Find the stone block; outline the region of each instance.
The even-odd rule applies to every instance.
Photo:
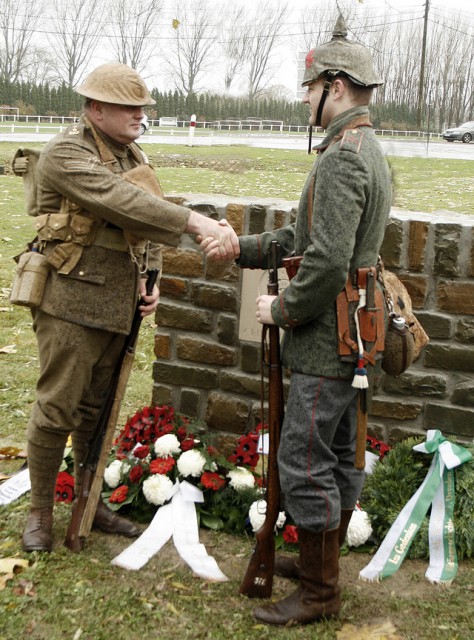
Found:
[[[261,368],[261,348],[260,344],[244,342],[242,342],[241,351],[241,367],[244,372],[253,373],[258,373]]]
[[[172,327],[186,330],[197,331],[204,333],[208,333],[212,330],[213,316],[211,312],[190,307],[162,301],[157,307],[156,320],[157,324],[161,327]]]
[[[155,356],[159,359],[164,359],[169,360],[171,357],[171,336],[168,334],[163,334],[157,333],[155,335],[154,348],[154,352]]]
[[[438,283],[437,292],[437,308],[448,313],[470,315],[474,315],[474,282],[460,282],[442,281]]]
[[[200,389],[213,389],[218,387],[218,372],[209,368],[192,366],[170,362],[159,361],[153,364],[153,377],[156,382],[164,384],[168,383],[172,381],[174,386],[194,387]]]
[[[401,261],[403,242],[403,225],[402,221],[392,218],[390,218],[387,224],[383,241],[380,251],[380,254],[386,268],[398,268],[402,266]]]
[[[154,384],[152,392],[152,406],[173,405],[172,388],[168,386],[160,384]]]
[[[160,280],[159,288],[161,297],[167,296],[172,298],[179,299],[183,300],[187,298],[188,289],[189,281],[181,278],[168,276],[163,276]]]
[[[210,259],[206,261],[206,269],[205,274],[207,280],[214,280],[238,283],[241,269],[233,262],[220,262]]]
[[[417,276],[405,273],[397,273],[398,277],[405,286],[410,296],[413,310],[423,308],[427,293],[428,283],[427,277],[423,276]]]
[[[471,246],[469,258],[469,263],[467,273],[469,276],[474,277],[474,225],[471,231]]]
[[[447,377],[441,374],[427,374],[407,371],[406,373],[396,378],[386,375],[383,377],[382,386],[385,392],[411,396],[436,397],[444,398],[447,394],[447,386],[448,382]]]
[[[435,224],[435,245],[434,249],[435,253],[433,268],[433,272],[437,275],[451,276],[455,276],[459,275],[459,265],[458,265],[460,241],[462,228],[461,225],[453,224]]]
[[[259,376],[251,376],[229,371],[222,371],[220,378],[220,386],[221,390],[237,394],[246,395],[248,394],[255,397],[260,397],[261,389],[261,381]],[[267,384],[265,386],[265,394],[266,392]]]
[[[453,321],[451,316],[429,311],[417,311],[416,316],[425,331],[431,339],[447,339],[451,338],[453,331]]]
[[[451,399],[454,404],[466,406],[474,407],[474,378],[463,382],[459,382],[455,387]]]
[[[211,430],[220,431],[236,434],[242,434],[247,431],[250,411],[250,403],[223,394],[218,392],[213,392],[209,394],[205,419],[206,423]]]
[[[237,320],[236,316],[229,315],[223,314],[219,314],[217,321],[217,336],[220,343],[227,345],[235,345],[237,342]]]
[[[199,414],[200,400],[201,396],[199,392],[193,389],[182,389],[180,397],[180,406],[179,411],[187,416],[192,417],[197,417]]]
[[[469,438],[474,438],[474,409],[452,407],[448,405],[436,404],[428,403],[425,408],[425,429],[439,429],[445,437],[450,436],[461,436]]]
[[[265,206],[257,204],[252,204],[249,209],[248,217],[249,221],[249,234],[260,234],[266,230],[267,210]]]
[[[177,275],[183,277],[193,277],[198,278],[204,276],[204,257],[202,253],[198,251],[167,247],[163,247],[163,272],[168,275]]]
[[[212,364],[220,366],[232,366],[236,364],[237,357],[235,349],[198,338],[180,336],[177,338],[176,349],[177,357],[182,360],[191,361],[206,364]]]
[[[389,438],[388,443],[392,446],[409,438],[416,438],[422,441],[426,439],[426,433],[422,430],[410,425],[403,425],[398,426],[389,428]]]
[[[423,271],[425,264],[425,257],[426,245],[428,234],[429,224],[425,221],[419,221],[415,220],[409,223],[408,257],[408,269],[420,272]]]
[[[474,347],[458,347],[451,344],[441,344],[429,343],[424,350],[424,366],[443,370],[464,371],[474,372]]]
[[[423,406],[421,403],[404,401],[396,401],[387,397],[378,397],[373,399],[370,414],[377,417],[384,418],[393,418],[399,420],[409,420],[417,418],[421,413]]]
[[[274,230],[282,228],[286,225],[286,212],[281,210],[275,210],[274,213],[274,219],[273,226]]]
[[[233,228],[238,235],[243,235],[245,230],[245,205],[231,203],[227,205],[226,214],[226,218],[229,223]]]
[[[191,299],[195,305],[225,311],[231,311],[236,312],[238,299],[234,288],[222,285],[200,282],[194,282],[191,286]]]
[[[474,320],[460,320],[457,325],[455,334],[455,338],[459,343],[474,345]]]

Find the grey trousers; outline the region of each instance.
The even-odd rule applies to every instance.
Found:
[[[357,470],[354,466],[357,410],[357,390],[351,386],[351,381],[325,378],[292,373],[289,394],[282,431],[278,457],[280,480],[285,500],[285,509],[298,527],[317,532],[338,528],[341,509],[354,509],[364,482],[364,471]]]

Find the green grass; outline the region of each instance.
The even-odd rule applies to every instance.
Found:
[[[223,584],[210,584],[193,577],[170,545],[138,572],[129,572],[112,566],[109,561],[127,545],[126,540],[93,532],[83,553],[74,555],[61,545],[70,515],[70,507],[60,503],[55,510],[55,548],[53,554],[23,554],[19,540],[28,509],[28,496],[0,509],[0,557],[30,558],[30,566],[0,589],[0,640],[64,640],[185,640],[189,639],[236,640],[275,638],[289,640],[312,638],[335,640],[337,632],[346,624],[359,625],[391,620],[405,640],[468,640],[474,632],[471,609],[474,580],[474,563],[463,562],[454,585],[448,589],[431,586],[424,578],[425,562],[406,561],[398,573],[380,585],[368,585],[357,580],[358,572],[370,560],[367,554],[350,553],[341,560],[341,579],[344,603],[340,619],[304,628],[276,629],[256,624],[251,612],[255,604],[237,593],[245,571],[253,540],[203,530],[200,536],[231,580]],[[25,428],[34,394],[38,363],[29,310],[9,305],[8,294],[15,267],[12,258],[33,235],[32,220],[24,214],[22,180],[8,174],[0,178],[0,445],[25,446]],[[296,200],[313,159],[301,152],[268,150],[240,147],[178,147],[143,145],[157,169],[165,192],[209,192]],[[396,176],[396,206],[421,211],[444,209],[473,215],[472,162],[397,158],[391,160]],[[150,402],[154,323],[148,319],[143,323],[133,370],[122,411],[121,420]],[[17,144],[0,143],[0,163],[8,169]],[[275,579],[274,597],[282,597],[292,588],[286,581]],[[17,469],[22,461],[0,461],[0,473]]]

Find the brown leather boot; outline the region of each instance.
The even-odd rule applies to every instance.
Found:
[[[341,512],[339,531],[339,546],[342,547],[345,541],[346,536],[349,524],[353,513],[353,509],[342,509]]]
[[[299,580],[299,559],[297,555],[278,555],[275,557],[274,574],[282,577],[297,580]],[[353,511],[352,509],[343,509],[341,512],[341,516],[339,530],[339,548],[344,544],[348,528]]]
[[[322,618],[327,618],[338,614],[340,607],[340,590],[338,586],[339,570],[339,530],[335,529],[328,531],[315,533],[298,527],[298,534],[300,549],[300,586],[294,593],[282,600],[254,610],[254,615],[257,620],[268,624],[290,626],[297,624],[307,624]]]
[[[106,533],[122,535],[129,538],[137,537],[142,533],[142,529],[130,521],[123,517],[118,515],[109,509],[107,507],[102,501],[99,501],[95,516],[93,522],[92,527],[100,530]]]
[[[22,547],[26,552],[39,551],[51,552],[53,543],[52,531],[53,517],[53,507],[47,507],[45,508],[31,508],[27,519],[22,538]]]

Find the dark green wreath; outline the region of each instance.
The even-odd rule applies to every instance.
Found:
[[[432,455],[413,451],[413,446],[422,442],[424,438],[408,438],[394,446],[375,466],[372,474],[368,475],[361,496],[361,506],[369,515],[376,540],[380,544],[402,509],[424,480],[432,459]],[[456,549],[459,560],[474,557],[474,528],[472,524],[474,519],[474,458],[454,469],[456,488],[454,514]],[[420,529],[415,537],[408,553],[409,558],[429,558],[428,529],[430,509]],[[474,455],[474,446],[465,447]]]

